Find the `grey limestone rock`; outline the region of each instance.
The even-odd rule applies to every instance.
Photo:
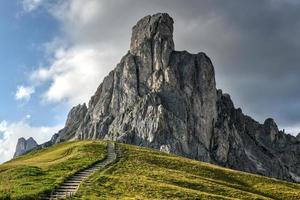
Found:
[[[14,158],[15,158],[24,154],[37,147],[38,145],[35,140],[31,137],[26,140],[26,139],[22,137],[20,138],[19,138],[16,146],[16,150],[14,154]]]
[[[175,51],[173,39],[173,19],[167,14],[158,14],[144,17],[133,27],[131,40],[130,49],[113,71],[108,74],[90,99],[88,107],[84,104],[73,108],[69,114],[65,127],[54,136],[48,145],[67,140],[78,139],[105,139],[149,147],[203,161],[208,162],[235,169],[264,175],[291,181],[300,181],[300,139],[286,134],[279,130],[273,119],[267,119],[262,125],[243,113],[240,108],[235,108],[230,96],[216,89],[215,76],[213,64],[207,55],[203,53],[192,54],[185,51]]]
[[[300,141],[300,133],[298,133],[296,137],[297,140]]]
[[[72,108],[68,115],[67,120],[65,124],[65,127],[52,137],[50,141],[49,140],[50,144],[53,144],[69,140],[73,139],[76,133],[81,127],[81,123],[85,116],[87,112],[87,108],[86,104],[82,104],[84,105],[78,105]],[[46,146],[49,144],[45,144]]]

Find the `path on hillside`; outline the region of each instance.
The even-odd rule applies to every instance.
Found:
[[[117,156],[115,149],[115,144],[113,143],[109,143],[107,149],[107,158],[104,160],[95,164],[90,167],[83,170],[77,172],[60,185],[60,186],[52,191],[51,195],[43,199],[54,200],[60,199],[64,198],[69,197],[75,194],[79,187],[82,182],[88,177],[96,171],[100,169],[105,167],[115,161]]]

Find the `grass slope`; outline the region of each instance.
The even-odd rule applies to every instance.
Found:
[[[30,152],[30,153],[0,165],[0,199],[37,199],[42,194],[44,194],[50,191],[56,186],[63,182],[64,179],[77,171],[90,165],[98,160],[104,159],[106,155],[106,143],[98,141],[79,141],[75,142],[69,142],[56,145],[46,149]]]
[[[73,199],[248,199],[285,199],[287,200],[300,199],[300,184],[290,183],[256,175],[232,170],[201,162],[163,153],[149,149],[127,145],[120,145],[123,151],[123,155],[118,162],[106,170],[95,173],[86,183],[82,184],[77,194]]]
[[[296,199],[300,199],[300,184],[290,183],[247,173],[232,170],[201,162],[196,161],[173,155],[167,154],[153,150],[129,145],[117,144],[122,150],[122,155],[117,162],[102,171],[97,172],[81,185],[77,194],[72,198],[73,200],[80,199],[287,199],[291,200]],[[87,166],[99,159],[103,159],[106,154],[106,143],[99,141],[79,141],[60,144],[49,148],[33,152],[19,158],[6,163],[0,166],[0,199],[37,199],[38,195],[42,194],[49,191],[64,180],[64,179],[78,170]]]

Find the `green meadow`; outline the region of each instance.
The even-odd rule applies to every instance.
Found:
[[[48,148],[31,152],[23,156],[0,165],[0,199],[36,199],[42,195],[49,193],[53,188],[61,183],[69,176],[75,173],[75,172],[88,166],[99,160],[104,159],[106,155],[106,143],[97,141],[81,141],[77,142],[69,142],[52,146]]]
[[[121,153],[115,163],[106,168],[95,173],[82,183],[77,193],[70,199],[166,199],[273,199],[296,200],[300,199],[300,184],[286,182],[261,176],[237,171],[202,162],[197,161],[170,154],[164,153],[150,149],[130,145],[116,144],[117,148],[121,149]],[[63,182],[67,177],[79,170],[88,166],[97,161],[105,158],[106,154],[106,142],[98,141],[75,141],[56,145],[46,149],[34,151],[26,155],[0,165],[0,199],[38,199],[40,196],[49,192],[56,186]]]
[[[128,145],[118,145],[122,150],[122,155],[116,163],[105,170],[97,172],[82,184],[77,194],[73,199],[206,199],[243,199],[247,200],[254,199],[273,199],[296,200],[300,200],[300,184],[291,183],[277,180],[265,177],[224,168],[214,165],[156,151],[151,149]]]

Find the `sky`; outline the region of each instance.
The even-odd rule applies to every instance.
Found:
[[[167,11],[174,20],[174,41],[176,50],[186,50],[192,53],[205,52],[211,59],[215,67],[217,87],[230,94],[236,107],[241,107],[244,113],[262,123],[268,117],[274,118],[280,128],[294,135],[300,132],[300,86],[299,82],[300,70],[300,1],[295,0],[171,0],[11,0],[0,0],[0,163],[9,160],[13,155],[18,137],[31,137],[41,143],[49,140],[52,135],[64,126],[68,111],[71,107],[88,101],[102,80],[116,65],[129,49],[132,26],[143,16]]]

